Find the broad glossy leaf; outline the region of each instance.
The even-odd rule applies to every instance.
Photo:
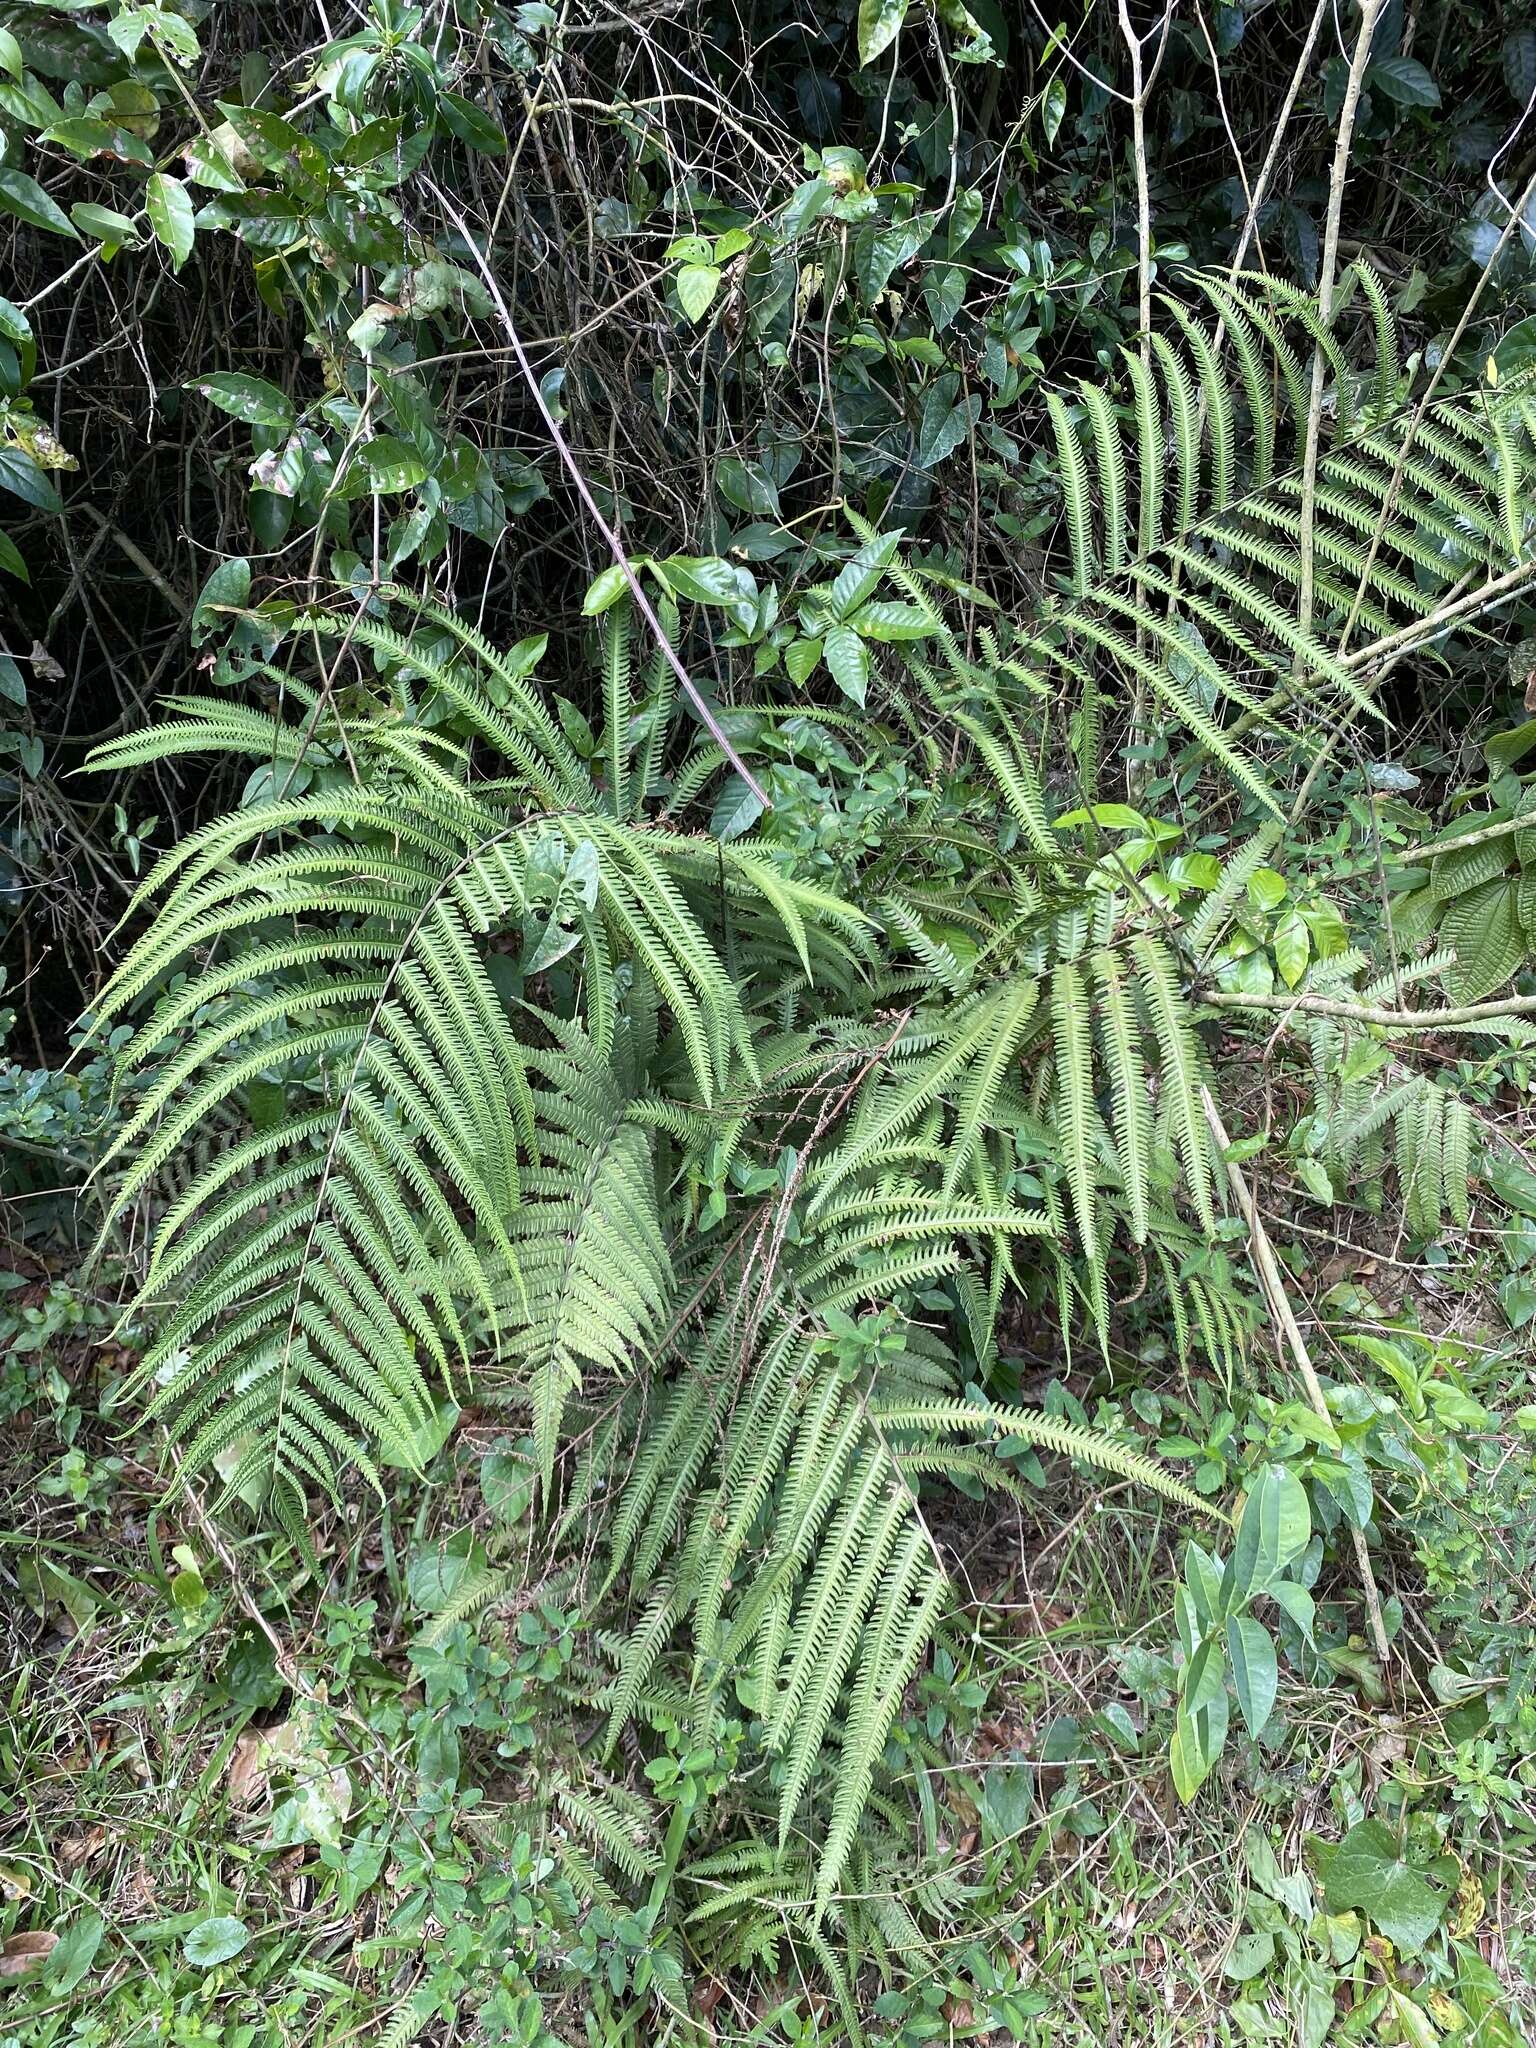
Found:
[[[714,300],[722,279],[722,272],[712,264],[684,265],[677,273],[676,284],[679,302],[684,313],[690,322],[696,323],[701,320]]]
[[[210,633],[228,625],[227,611],[242,609],[248,601],[251,587],[251,570],[249,561],[243,557],[234,557],[220,563],[206,579],[194,607],[192,622],[192,638],[197,645]]]
[[[244,1950],[250,1939],[249,1929],[243,1921],[233,1916],[213,1916],[200,1922],[189,1931],[184,1942],[184,1953],[188,1962],[199,1968],[211,1968],[233,1959]]]
[[[396,493],[415,488],[425,481],[427,474],[426,460],[415,447],[396,436],[381,435],[366,443],[359,452],[359,460],[368,480],[371,492],[385,494]]]
[[[246,189],[244,181],[234,167],[229,156],[220,145],[217,135],[195,137],[183,153],[189,180],[217,191],[241,193]]]
[[[1367,84],[1398,105],[1413,107],[1434,107],[1440,104],[1440,91],[1426,67],[1416,59],[1402,55],[1391,55],[1372,61],[1367,74]]]
[[[1041,119],[1043,132],[1048,146],[1055,143],[1066,110],[1067,100],[1067,87],[1064,79],[1059,73],[1047,83],[1041,106]]]
[[[28,584],[30,580],[24,559],[15,544],[7,534],[0,532],[0,568]]]
[[[866,66],[875,62],[889,47],[899,34],[906,16],[909,0],[861,0],[858,19],[858,51],[860,64]]]
[[[668,585],[677,596],[697,603],[716,604],[752,603],[757,599],[758,585],[749,570],[717,557],[694,558],[673,555],[657,565]]]
[[[583,600],[582,611],[584,616],[595,616],[605,611],[615,603],[628,587],[624,570],[617,562],[602,570],[589,586]]]
[[[1254,1591],[1267,1586],[1305,1549],[1311,1535],[1311,1518],[1305,1489],[1295,1475],[1277,1465],[1262,1467],[1245,1500],[1229,1570],[1230,1584],[1229,1611],[1237,1611]]]
[[[501,128],[486,111],[462,95],[444,91],[438,98],[438,111],[445,125],[461,142],[482,153],[498,156],[506,151],[506,138]]]
[[[791,642],[784,655],[786,671],[797,685],[803,684],[815,670],[822,658],[823,643],[820,638],[800,637]]]
[[[1176,1713],[1170,1749],[1170,1765],[1176,1792],[1182,1803],[1190,1803],[1222,1754],[1228,1734],[1228,1715],[1226,1694],[1223,1690],[1208,1704],[1192,1711],[1181,1704]]]
[[[1227,1651],[1232,1670],[1234,1690],[1245,1722],[1251,1735],[1257,1738],[1271,1716],[1278,1687],[1278,1665],[1273,1641],[1261,1624],[1247,1616],[1233,1616],[1226,1625]]]
[[[291,427],[295,417],[292,402],[278,386],[261,377],[239,372],[215,372],[189,381],[186,388],[196,391],[228,414],[245,421],[283,428]]]
[[[79,236],[65,213],[35,179],[13,167],[0,168],[0,210],[12,214],[28,226],[77,240]]]
[[[182,182],[164,173],[155,173],[149,181],[146,193],[146,204],[152,229],[156,237],[170,252],[174,269],[179,271],[191,252],[195,234],[193,205],[186,188]]]
[[[824,644],[824,654],[827,666],[842,693],[861,708],[865,703],[870,670],[868,651],[858,634],[850,626],[836,625],[827,633]]]
[[[1514,30],[1504,38],[1501,54],[1504,79],[1511,97],[1522,111],[1536,94],[1536,29],[1526,27]]]
[[[1275,1937],[1269,1930],[1256,1930],[1240,1936],[1234,1944],[1223,1968],[1224,1975],[1234,1982],[1245,1983],[1262,1974],[1273,1960],[1275,1953]]]
[[[716,838],[727,841],[737,838],[751,827],[763,813],[764,803],[739,775],[732,775],[723,785],[714,805],[709,829]]]
[[[1410,1954],[1421,1948],[1440,1923],[1445,1901],[1423,1874],[1404,1861],[1396,1838],[1383,1822],[1374,1819],[1358,1822],[1341,1841],[1327,1865],[1324,1896],[1331,1912],[1339,1913],[1352,1908],[1362,1912],[1401,1950]]]
[[[9,491],[37,509],[53,513],[62,512],[62,501],[56,488],[47,475],[31,458],[18,448],[0,448],[0,490]]]
[[[71,208],[71,218],[83,236],[102,242],[104,257],[112,255],[119,247],[139,247],[142,239],[139,229],[131,218],[115,210],[89,202],[76,202]]]
[[[1311,1593],[1295,1581],[1282,1579],[1274,1582],[1268,1589],[1270,1595],[1295,1624],[1310,1645],[1314,1640],[1315,1602]]]

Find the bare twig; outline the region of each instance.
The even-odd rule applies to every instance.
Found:
[[[771,805],[766,791],[751,774],[685,668],[641,584],[618,533],[603,514],[550,407],[520,339],[495,274],[461,214],[434,183],[430,189],[465,244],[485,284],[525,382],[535,402],[553,444],[591,518],[600,531],[665,659],[707,730],[741,778],[766,809]]]
[[[1348,176],[1353,130],[1376,25],[1386,0],[1361,0],[1360,28],[1344,96],[1331,175],[1317,293],[1319,321],[1325,329],[1331,324],[1344,191]],[[1315,346],[1303,465],[1299,547],[1301,568],[1298,622],[1303,635],[1310,631],[1314,600],[1314,533],[1318,461],[1320,447],[1325,356],[1321,345]]]
[[[1344,1019],[1396,1030],[1423,1032],[1493,1020],[1504,1016],[1536,1012],[1536,995],[1515,995],[1498,1000],[1432,1011],[1404,1011],[1378,1006],[1355,1005],[1338,999],[1304,995],[1264,995],[1221,991],[1204,992],[1200,1001],[1225,1008],[1304,1013]]]

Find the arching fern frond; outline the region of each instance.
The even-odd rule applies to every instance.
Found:
[[[1130,423],[1105,389],[1083,387],[1077,406],[1048,394],[1071,567],[1069,591],[1043,605],[1010,652],[1038,680],[1056,672],[1081,684],[1089,670],[1149,693],[1274,814],[1280,808],[1261,766],[1228,725],[1262,726],[1276,704],[1299,696],[1320,717],[1379,715],[1369,683],[1374,664],[1433,634],[1437,608],[1451,598],[1468,613],[1510,588],[1511,572],[1536,574],[1529,532],[1536,514],[1536,449],[1520,388],[1479,386],[1410,410],[1390,305],[1376,275],[1362,264],[1353,269],[1372,324],[1374,364],[1359,371],[1304,294],[1266,275],[1191,275],[1187,282],[1208,301],[1232,354],[1181,303],[1165,300],[1179,339],[1156,332],[1149,363],[1125,351]],[[1311,487],[1310,562],[1303,567],[1303,445],[1311,390],[1286,329],[1295,325],[1326,362],[1331,430]],[[1309,570],[1319,605],[1304,625],[1296,597]],[[1186,684],[1195,627],[1202,689]],[[1268,674],[1269,701],[1239,677]]]

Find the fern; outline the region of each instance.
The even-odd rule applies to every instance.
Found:
[[[1201,980],[1280,828],[1275,773],[1296,736],[1372,715],[1381,669],[1523,577],[1536,457],[1519,387],[1467,390],[1412,413],[1386,293],[1358,272],[1372,359],[1357,365],[1300,292],[1258,276],[1199,278],[1117,383],[1050,395],[1066,561],[1032,617],[959,637],[930,593],[944,580],[872,531],[806,616],[888,628],[906,650],[882,711],[814,713],[839,748],[912,740],[912,799],[865,841],[761,824],[729,838],[692,826],[728,764],[675,713],[669,665],[636,660],[627,598],[594,627],[600,732],[576,746],[537,679],[542,639],[500,650],[448,605],[392,587],[295,617],[291,643],[368,657],[343,727],[333,695],[268,658],[251,666],[262,709],[188,695],[161,729],[108,742],[96,765],[126,767],[206,751],[263,764],[272,794],[189,834],[144,880],[95,1027],[113,1039],[125,1115],[104,1172],[152,1221],[141,1308],[155,1323],[142,1374],[185,1462],[302,1534],[305,1497],[432,1460],[454,1395],[501,1403],[529,1433],[554,1550],[588,1568],[600,1635],[588,1692],[609,1756],[648,1722],[712,1733],[746,1706],[776,1793],[756,1841],[685,1869],[696,1927],[771,1967],[796,1947],[820,1959],[855,2034],[859,1992],[827,1944],[834,1925],[876,1957],[912,1938],[903,1902],[876,1903],[891,1798],[882,1756],[904,1694],[956,1598],[931,1504],[951,1485],[1019,1490],[1013,1455],[1033,1445],[1199,1515],[1211,1507],[1121,1441],[1004,1400],[997,1334],[1021,1289],[1108,1350],[1119,1278],[1162,1286],[1180,1354],[1236,1371],[1248,1317],[1212,1246],[1222,1185],[1204,1110]],[[1479,1144],[1468,1105],[1424,1076],[1342,1068],[1351,1023],[1311,1019],[1331,1171],[1369,1178],[1390,1148],[1413,1229],[1466,1224]],[[1222,830],[1239,843],[1216,890],[1182,927],[1150,858],[1106,853],[1099,764],[1149,709],[1224,771]],[[1414,912],[1442,938],[1432,971],[1496,986],[1525,954],[1531,856],[1518,814],[1507,837],[1431,848]],[[573,1767],[552,1793],[572,1886],[591,1899],[670,1877],[682,1845],[617,1783]],[[505,1553],[478,1553],[433,1624],[438,1633],[488,1617],[514,1582]],[[733,742],[782,765],[807,722],[800,701],[733,706]],[[1326,366],[1333,424],[1310,494],[1300,474],[1313,349]],[[1372,965],[1348,955],[1317,981],[1345,999]],[[1058,699],[1071,737],[1064,775],[1050,755]]]
[[[1382,1207],[1385,1169],[1392,1167],[1405,1220],[1416,1236],[1433,1238],[1447,1216],[1460,1229],[1470,1220],[1471,1185],[1483,1162],[1480,1126],[1474,1112],[1452,1085],[1404,1068],[1380,1049],[1363,1064],[1350,1056],[1372,1042],[1368,1025],[1353,1026],[1346,1017],[1308,1016],[1302,1023],[1312,1058],[1317,1091],[1317,1124],[1324,1136],[1319,1155],[1337,1191],[1347,1187],[1370,1209]],[[1403,989],[1445,972],[1451,956],[1441,951],[1396,964],[1392,972],[1353,988],[1350,981],[1365,969],[1357,956],[1341,955],[1314,968],[1307,982],[1343,1005],[1355,1000],[1362,1007],[1395,1000]]]
[[[629,1096],[622,1079],[581,1032],[547,1015],[541,1019],[557,1042],[553,1049],[526,1053],[528,1076],[545,1084],[530,1090],[539,1157],[524,1175],[524,1198],[508,1227],[515,1246],[509,1285],[502,1288],[497,1323],[503,1368],[511,1366],[531,1395],[535,1444],[546,1487],[551,1485],[566,1401],[593,1371],[621,1379],[631,1359],[651,1347],[673,1297],[672,1265],[662,1229],[649,1132],[628,1118]]]
[[[1525,520],[1536,491],[1536,455],[1517,386],[1434,400],[1421,418],[1398,409],[1403,379],[1390,312],[1376,276],[1360,264],[1354,271],[1373,313],[1377,355],[1369,404],[1355,403],[1356,373],[1303,295],[1266,276],[1190,276],[1233,344],[1235,379],[1216,353],[1213,333],[1173,301],[1166,301],[1185,347],[1157,333],[1149,369],[1127,350],[1123,359],[1133,395],[1134,434],[1100,391],[1086,390],[1076,419],[1058,394],[1048,400],[1072,564],[1071,587],[1023,631],[1013,654],[1038,683],[1054,670],[1081,682],[1077,647],[1091,649],[1097,667],[1143,687],[1257,798],[1278,815],[1278,802],[1259,763],[1180,679],[1192,623],[1211,655],[1198,664],[1206,688],[1252,726],[1272,715],[1237,682],[1236,668],[1270,674],[1272,699],[1298,692],[1318,716],[1380,715],[1361,679],[1388,642],[1395,654],[1410,645],[1454,586],[1458,606],[1472,613],[1526,556]],[[1321,608],[1315,625],[1303,630],[1294,613],[1302,576],[1299,447],[1309,396],[1287,328],[1294,323],[1329,362],[1337,406],[1335,434],[1318,467],[1312,567]],[[1237,420],[1246,415],[1249,471],[1239,476]],[[1341,660],[1336,639],[1345,621],[1360,625]],[[1164,448],[1170,440],[1178,486],[1170,496]]]
[[[741,993],[689,901],[697,889],[726,890],[748,932],[766,918],[810,969],[813,949],[836,970],[867,921],[823,891],[782,876],[747,851],[616,822],[588,781],[585,811],[532,819],[515,806],[558,790],[568,805],[579,766],[522,678],[528,659],[482,654],[507,703],[501,710],[405,637],[368,620],[357,631],[430,689],[477,708],[472,727],[505,743],[519,769],[506,788],[447,787],[411,748],[361,749],[373,779],[364,787],[266,801],[190,834],[146,879],[130,915],[156,910],[102,995],[96,1023],[105,1032],[149,989],[165,988],[117,1055],[132,1102],[105,1164],[127,1163],[116,1190],[122,1206],[145,1194],[219,1106],[243,1095],[266,1106],[250,1134],[218,1151],[164,1209],[151,1244],[144,1297],[177,1299],[142,1364],[154,1414],[175,1418],[189,1478],[217,1464],[231,1494],[272,1500],[291,1522],[311,1485],[334,1493],[348,1463],[379,1485],[377,1457],[418,1469],[436,1442],[438,1400],[486,1344],[521,1362],[539,1389],[546,1464],[576,1360],[613,1359],[641,1336],[664,1286],[660,1254],[614,1315],[590,1276],[643,1220],[644,1132],[616,1134],[587,1194],[592,1215],[610,1214],[610,1240],[579,1229],[562,1265],[548,1235],[575,1215],[551,1178],[570,1128],[540,1164],[530,1051],[491,973],[487,940],[521,940],[514,971],[534,979],[569,952],[579,959],[594,1047],[611,1056],[618,1029],[614,976],[620,960],[666,1005],[703,1103],[756,1062]],[[207,729],[270,758],[268,723],[229,728],[218,710],[193,705],[167,735],[168,751]]]

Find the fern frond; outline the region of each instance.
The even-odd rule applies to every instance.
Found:
[[[1151,1174],[1152,1112],[1140,1047],[1140,1038],[1120,962],[1114,953],[1106,949],[1094,955],[1092,967],[1099,1000],[1098,1016],[1100,1041],[1110,1076],[1123,1193],[1128,1206],[1132,1239],[1138,1244],[1147,1241]]]
[[[1051,1018],[1060,1109],[1057,1126],[1084,1255],[1095,1266],[1099,1258],[1095,1164],[1097,1114],[1093,1100],[1090,1022],[1082,977],[1075,966],[1063,962],[1052,975]]]
[[[1203,1082],[1200,1054],[1188,1011],[1178,986],[1176,967],[1167,949],[1157,937],[1144,933],[1133,940],[1132,949],[1138,965],[1138,983],[1151,1018],[1159,1050],[1163,1107],[1173,1127],[1196,1209],[1207,1232],[1215,1230],[1214,1171],[1209,1132],[1199,1096]]]

